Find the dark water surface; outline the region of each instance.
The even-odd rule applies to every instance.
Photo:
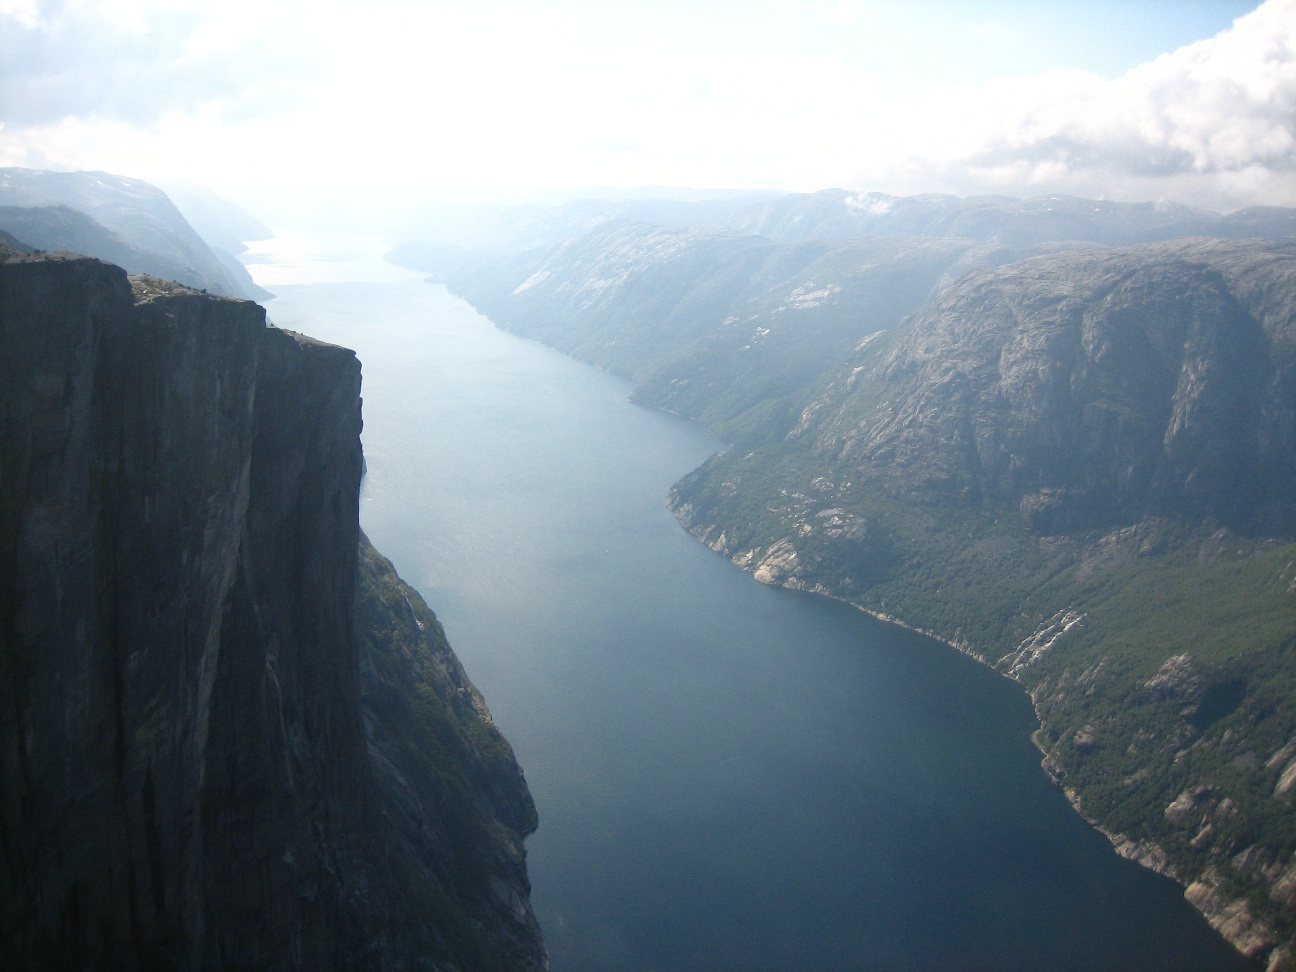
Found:
[[[720,446],[693,424],[627,403],[627,384],[500,331],[441,288],[415,282],[278,286],[270,315],[279,324],[355,348],[364,363],[366,479],[361,520],[373,541],[440,614],[456,650],[518,753],[540,811],[541,829],[528,841],[534,899],[557,970],[1172,970],[1241,968],[1241,963],[1168,882],[1120,858],[1047,781],[1028,737],[1035,724],[1023,691],[951,649],[823,599],[762,586],[679,529],[664,505],[668,486]]]

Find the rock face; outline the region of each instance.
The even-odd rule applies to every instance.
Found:
[[[1232,526],[1288,532],[1296,502],[1296,252],[1291,245],[1195,240],[1112,251],[1081,251],[1023,261],[992,273],[973,275],[948,290],[890,345],[861,350],[828,393],[808,406],[798,431],[813,437],[817,448],[854,464],[898,470],[911,483],[982,505],[1017,505],[1041,532],[1056,532],[1124,512],[1184,512],[1215,517]]]
[[[617,220],[547,251],[436,268],[451,290],[471,301],[498,324],[638,382],[634,400],[700,420],[733,443],[784,435],[795,421],[816,379],[846,356],[864,335],[891,328],[922,305],[945,278],[1021,256],[1010,248],[949,239],[779,243],[756,237]]]
[[[399,775],[383,748],[422,753],[431,742],[396,736],[363,707],[387,686],[372,659],[392,649],[372,629],[396,630],[402,622],[372,605],[357,626],[360,373],[354,353],[268,327],[256,304],[207,296],[84,257],[11,255],[0,267],[0,899],[0,938],[10,967],[106,967],[449,968],[474,955],[496,968],[543,968],[547,962],[528,900],[520,839],[535,826],[534,811],[511,753],[482,710],[433,706],[411,724],[476,775],[458,781],[458,801],[421,793]],[[467,683],[444,647],[440,666],[421,665],[422,695],[457,694]],[[485,814],[468,838],[436,830],[455,809]],[[408,701],[417,687],[404,683],[387,694]],[[477,863],[461,872],[446,864],[457,854]]]
[[[428,953],[447,956],[461,969],[530,969],[544,967],[540,933],[530,906],[522,838],[537,829],[537,813],[509,744],[495,728],[483,699],[467,677],[446,640],[443,629],[417,592],[401,581],[392,567],[362,536],[356,615],[362,697],[372,771],[382,798],[382,813],[390,825],[388,854],[397,884],[413,893],[413,907],[404,908],[392,935],[424,943]]]

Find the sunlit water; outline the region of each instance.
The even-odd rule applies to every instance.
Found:
[[[275,323],[357,349],[364,364],[366,478],[361,515],[367,533],[441,616],[458,653],[517,752],[540,811],[541,829],[528,841],[533,897],[557,970],[864,970],[1231,969],[1241,965],[1170,883],[1118,857],[1048,783],[1028,738],[1034,719],[1022,690],[943,645],[876,622],[843,605],[762,585],[685,534],[663,502],[669,485],[721,446],[695,425],[629,404],[627,384],[497,329],[443,289],[371,260],[377,245],[273,241],[250,264],[259,281],[280,295],[268,308]]]

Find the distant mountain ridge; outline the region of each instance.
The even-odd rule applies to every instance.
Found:
[[[727,192],[645,190],[600,197],[583,197],[552,204],[539,203],[455,205],[436,205],[417,208],[391,236],[392,244],[419,243],[511,253],[551,246],[577,237],[611,221],[630,220],[675,227],[702,226],[710,216],[727,213],[737,207],[780,197],[784,193],[769,191]]]
[[[709,223],[733,232],[747,232],[786,242],[883,237],[942,236],[996,241],[1009,246],[1028,246],[1046,242],[1081,241],[1117,246],[1195,236],[1296,240],[1296,209],[1256,207],[1224,215],[1176,204],[1123,202],[1064,196],[1025,198],[1006,196],[961,197],[938,194],[899,197],[877,192],[861,193],[832,189],[815,193],[790,195],[769,202],[734,208]]]
[[[632,220],[662,227],[759,236],[782,243],[835,242],[853,239],[913,237],[948,237],[997,243],[1018,249],[1047,243],[1084,242],[1118,246],[1196,236],[1296,241],[1296,208],[1252,207],[1226,215],[1178,204],[1085,199],[1069,196],[1023,198],[997,195],[964,197],[942,194],[903,196],[828,188],[814,193],[751,193],[711,199],[577,199],[558,205],[440,207],[408,222],[394,236],[393,263],[412,259],[421,246],[512,254],[562,244],[617,220]]]
[[[275,235],[272,230],[250,213],[202,186],[182,182],[166,181],[159,184],[195,231],[211,246],[233,255],[246,250],[246,242],[270,239]]]
[[[1296,210],[1262,209],[1222,216],[1181,207],[1050,199],[856,196],[836,190],[751,205],[687,228],[610,220],[578,238],[528,252],[492,254],[405,246],[391,258],[427,270],[500,324],[635,380],[634,399],[699,419],[734,445],[673,486],[669,503],[686,529],[764,583],[827,594],[938,637],[1022,683],[1035,703],[1044,767],[1118,852],[1181,882],[1188,898],[1235,947],[1272,971],[1296,969],[1296,355]]]
[[[156,252],[140,249],[80,211],[67,206],[34,207],[0,206],[0,228],[30,247],[50,252],[68,252],[90,255],[121,266],[133,273],[147,273],[166,279],[178,280],[182,278],[202,280],[203,276],[187,266]]]
[[[101,172],[58,172],[19,168],[0,168],[0,206],[46,209],[66,207],[82,213],[140,253],[153,255],[147,259],[167,268],[163,275],[199,289],[227,296],[263,300],[274,296],[256,285],[247,272],[232,255],[217,253],[203,240],[162,190],[144,181]],[[66,230],[66,221],[60,218],[42,231],[49,236]],[[120,258],[120,246],[109,251],[85,253],[111,261]],[[134,255],[132,259],[134,272],[149,272]],[[105,236],[82,232],[83,240]],[[36,217],[29,217],[27,224],[31,226]]]
[[[542,246],[527,232],[509,237],[494,223],[491,248],[467,248],[448,242],[405,242],[388,253],[389,261],[428,272],[504,326],[637,381],[636,400],[699,419],[729,441],[746,442],[790,430],[809,387],[863,336],[892,327],[965,273],[1055,251],[1212,235],[1240,239],[1296,240],[1296,209],[1258,208],[1226,216],[1176,205],[1097,201],[1066,197],[1041,198],[924,196],[902,197],[827,190],[758,201],[665,201],[661,221],[626,218],[602,200],[553,208],[551,229],[577,209],[588,218],[567,228],[581,234]],[[527,219],[545,223],[537,206]]]
[[[592,364],[636,379],[635,400],[701,419],[733,442],[790,430],[800,410],[802,395],[866,333],[895,326],[949,280],[978,267],[992,267],[1034,252],[961,239],[855,240],[787,244],[752,235],[615,220],[553,248],[517,254],[474,254],[456,250],[403,248],[391,257],[430,272],[505,327],[545,342]]]

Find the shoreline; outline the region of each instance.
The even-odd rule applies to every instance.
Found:
[[[723,544],[724,531],[714,544],[707,539],[718,524],[695,530],[681,513],[686,506],[673,503],[674,485],[667,494],[667,509],[686,532],[764,585],[802,591],[846,604],[879,621],[928,637],[968,657],[1018,685],[1029,697],[1038,728],[1028,736],[1041,757],[1040,765],[1051,782],[1060,788],[1075,813],[1107,839],[1117,854],[1179,884],[1185,899],[1241,956],[1256,962],[1268,972],[1296,972],[1296,957],[1273,939],[1266,925],[1251,917],[1245,899],[1225,899],[1212,884],[1199,881],[1188,885],[1177,875],[1164,849],[1155,843],[1134,841],[1126,835],[1109,830],[1087,814],[1074,790],[1063,785],[1050,766],[1050,759],[1039,738],[1046,729],[1034,697],[1015,673],[1001,670],[963,638],[956,641],[882,611],[872,609],[829,592],[821,583],[808,587],[793,578],[782,579],[766,571],[769,580],[756,576],[762,564],[749,554],[741,556],[732,555]],[[536,339],[520,335],[512,328],[500,325],[464,297],[460,297],[500,330],[535,342],[601,372],[630,380],[628,376],[607,370]],[[696,420],[661,407],[634,402],[640,406],[700,424]],[[781,540],[766,546],[767,555]],[[733,447],[725,443],[719,453]],[[627,400],[633,401],[633,390]]]
[[[767,572],[768,580],[757,576],[760,563],[752,556],[736,557],[706,540],[718,524],[711,524],[701,530],[696,529],[680,514],[686,504],[678,506],[668,499],[668,508],[681,527],[701,543],[752,576],[757,583],[808,593],[848,605],[877,620],[930,638],[972,659],[1019,686],[1031,701],[1037,727],[1028,737],[1041,756],[1040,765],[1051,782],[1060,789],[1072,808],[1086,823],[1105,837],[1118,855],[1174,882],[1182,889],[1185,900],[1243,957],[1260,964],[1268,972],[1292,972],[1296,967],[1293,955],[1275,940],[1265,923],[1251,916],[1247,900],[1226,898],[1209,870],[1197,881],[1187,883],[1179,875],[1165,850],[1158,844],[1148,841],[1135,841],[1126,835],[1108,829],[1085,811],[1078,795],[1073,788],[1065,786],[1050,764],[1050,756],[1039,737],[1046,729],[1034,697],[1017,675],[1000,669],[964,639],[954,641],[928,629],[911,624],[896,616],[870,608],[830,592],[820,584],[805,586],[794,578],[792,584]]]

